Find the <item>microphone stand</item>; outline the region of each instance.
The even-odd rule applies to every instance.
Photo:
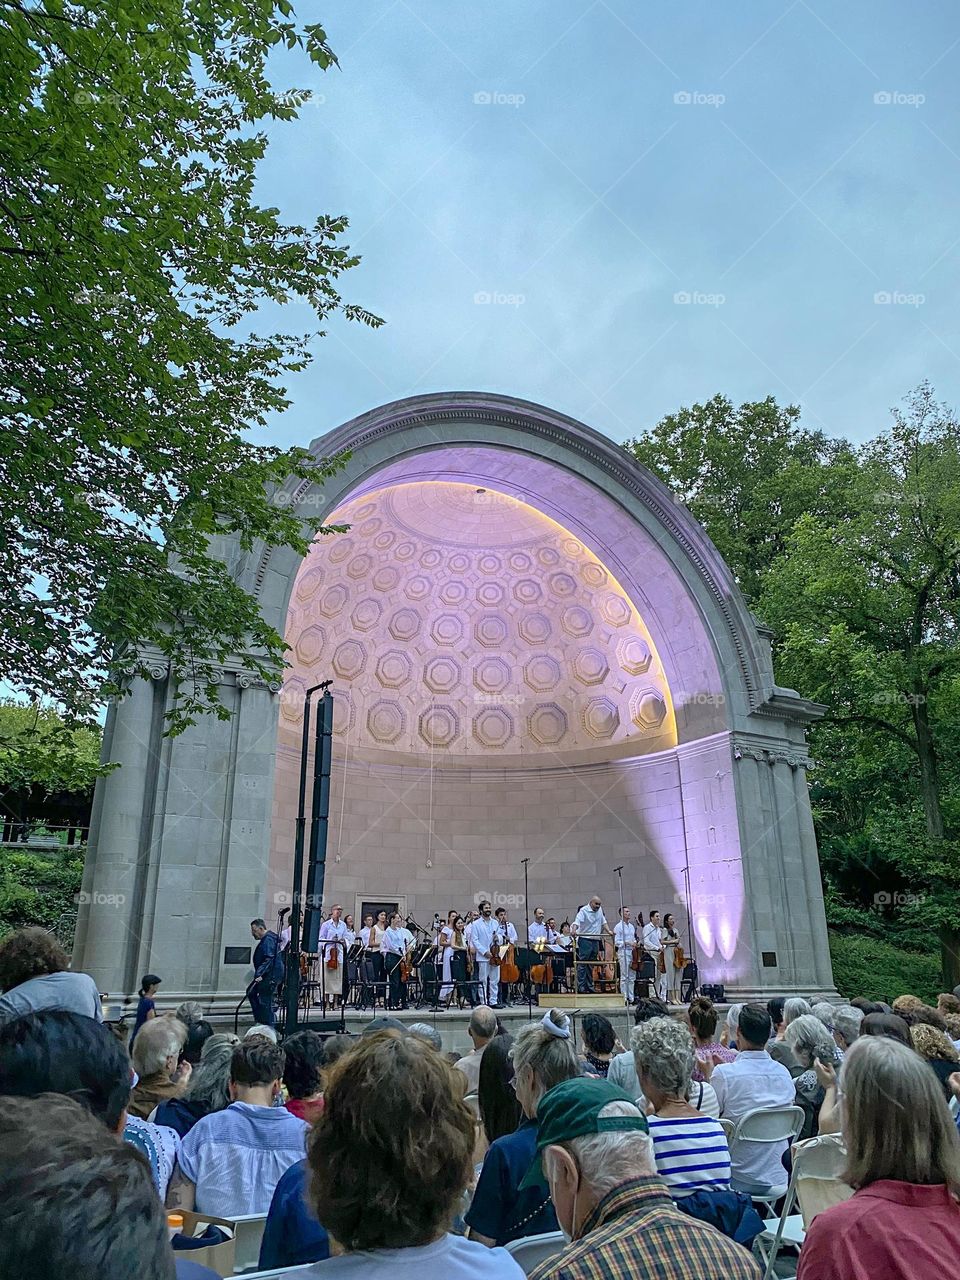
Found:
[[[619,963],[624,963],[626,958],[625,924],[623,915],[624,905],[622,885],[622,879],[623,863],[613,869],[618,878],[619,900],[619,917],[621,929],[621,944],[623,952],[623,961],[616,954],[616,940],[614,932],[614,949],[616,958]],[[622,973],[620,976],[622,981]]]
[[[526,857],[521,860],[523,868],[524,882],[525,925],[526,931],[524,949],[529,957],[530,952],[529,933],[529,906],[528,873],[530,858]],[[526,984],[527,988],[528,1020],[532,1021],[533,1017],[532,1008],[532,989],[533,985],[530,973],[530,968],[528,965]]]

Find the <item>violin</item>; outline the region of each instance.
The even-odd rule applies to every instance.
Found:
[[[336,943],[328,949],[326,964],[327,970],[336,971],[339,967],[339,948]]]

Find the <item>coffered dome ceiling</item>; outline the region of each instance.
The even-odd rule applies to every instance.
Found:
[[[382,760],[460,763],[541,767],[655,752],[677,745],[674,713],[662,666],[642,619],[618,582],[585,544],[536,508],[505,494],[460,483],[426,481],[399,484],[347,501],[328,521],[351,526],[346,533],[319,537],[300,567],[287,615],[286,638],[291,649],[281,705],[281,738],[299,739],[304,690],[322,679],[334,680],[335,736],[345,750]]]

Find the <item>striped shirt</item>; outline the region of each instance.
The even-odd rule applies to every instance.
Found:
[[[725,1133],[719,1121],[703,1116],[662,1118],[652,1114],[648,1119],[650,1135],[653,1142],[657,1170],[674,1198],[681,1198],[700,1190],[717,1191],[729,1189],[731,1174],[731,1160]]]

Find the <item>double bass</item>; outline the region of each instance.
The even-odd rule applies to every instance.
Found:
[[[533,946],[533,950],[543,959],[540,964],[532,965],[530,969],[530,980],[537,985],[543,985],[552,988],[554,978],[551,958],[546,950],[548,942],[544,939],[539,939]]]
[[[615,965],[607,960],[607,943],[601,938],[598,955],[598,963],[596,967],[596,983],[606,991],[615,991],[616,978]]]

